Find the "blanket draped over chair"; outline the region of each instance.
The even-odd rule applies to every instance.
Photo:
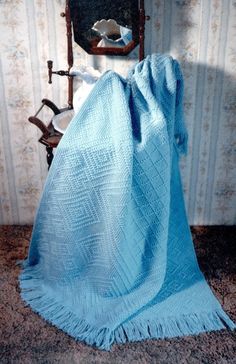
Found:
[[[146,57],[144,61],[134,64],[125,79],[113,71],[107,71],[98,80],[79,111],[75,114],[59,144],[46,180],[36,214],[27,258],[21,262],[22,268],[19,278],[22,300],[49,322],[78,340],[105,350],[111,350],[112,344],[155,338],[164,338],[189,335],[226,328],[235,329],[235,324],[227,315],[209,287],[199,267],[194,248],[185,208],[179,168],[180,154],[187,154],[188,134],[186,130],[183,109],[183,77],[179,63],[169,55],[157,53]]]

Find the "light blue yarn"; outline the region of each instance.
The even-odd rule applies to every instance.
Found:
[[[58,147],[45,183],[36,215],[27,259],[22,263],[23,268],[19,278],[22,299],[44,318],[76,339],[109,351],[114,343],[197,334],[206,331],[219,330],[227,327],[234,329],[235,325],[226,314],[210,289],[199,268],[187,219],[178,164],[181,153],[187,154],[188,135],[186,130],[183,111],[183,77],[178,62],[166,54],[154,54],[132,67],[126,80],[113,71],[106,72],[97,82],[80,111],[72,120]]]

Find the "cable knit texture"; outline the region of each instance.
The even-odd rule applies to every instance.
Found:
[[[225,312],[212,292],[199,268],[187,219],[178,164],[181,152],[186,154],[188,137],[183,114],[183,78],[179,63],[167,54],[153,54],[132,67],[126,80],[113,71],[106,71],[97,82],[80,110],[71,121],[58,147],[45,183],[36,215],[27,259],[21,261],[22,269],[19,278],[22,299],[44,318],[76,339],[109,351],[113,343],[122,343],[152,338],[163,338],[187,335],[226,328],[234,329],[235,325]]]

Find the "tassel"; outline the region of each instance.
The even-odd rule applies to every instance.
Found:
[[[134,322],[127,322],[119,326],[115,331],[114,341],[118,343],[124,343],[128,341],[139,341],[145,339],[149,339],[158,338],[162,339],[175,337],[179,337],[187,335],[196,335],[202,332],[206,332],[224,329],[228,328],[234,330],[236,326],[230,318],[225,313],[222,308],[220,308],[213,312],[204,312],[197,314],[183,315],[177,318],[167,317],[160,320],[149,322],[151,321]],[[124,335],[120,335],[122,331]]]
[[[188,134],[187,132],[183,132],[183,133],[176,134],[175,137],[178,139],[177,144],[178,151],[182,154],[187,155],[188,149]]]
[[[48,322],[67,333],[78,341],[83,341],[90,345],[94,345],[100,349],[110,351],[113,343],[121,343],[139,341],[146,339],[160,338],[161,339],[189,335],[195,335],[200,333],[228,328],[234,330],[236,326],[226,314],[221,307],[212,312],[204,312],[174,317],[157,318],[152,320],[141,320],[137,321],[133,320],[124,323],[113,329],[106,327],[98,328],[94,327],[83,319],[78,317],[67,309],[62,303],[58,303],[49,293],[42,292],[42,288],[40,282],[40,275],[37,269],[33,271],[26,267],[19,275],[19,280],[21,291],[21,296],[24,302]]]

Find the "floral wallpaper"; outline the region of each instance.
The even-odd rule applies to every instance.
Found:
[[[158,52],[168,53],[178,60],[183,72],[185,83],[184,105],[186,121],[189,133],[189,154],[181,159],[180,164],[187,212],[190,225],[215,225],[220,224],[231,225],[236,223],[236,0],[145,0],[146,13],[152,17],[146,24],[145,53]],[[65,77],[53,76],[52,86],[47,83],[47,59],[53,59],[55,69],[67,69],[66,48],[66,34],[65,19],[60,16],[65,4],[65,0],[0,0],[1,23],[0,62],[0,224],[32,224],[47,172],[45,147],[37,142],[42,133],[26,120],[40,107],[42,97],[52,99],[60,108],[66,106],[67,98],[67,83]],[[75,64],[91,65],[100,70],[112,69],[126,77],[129,68],[138,57],[138,48],[127,57],[92,56],[87,54],[78,46],[74,45]],[[49,117],[45,111],[40,115],[43,120]]]

